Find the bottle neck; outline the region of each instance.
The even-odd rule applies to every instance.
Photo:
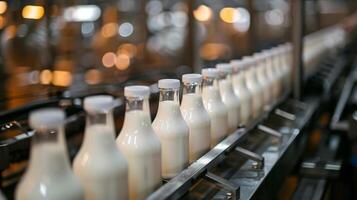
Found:
[[[115,136],[115,128],[113,115],[113,111],[111,110],[103,111],[105,110],[91,113],[87,113],[86,124],[86,134],[92,132],[87,130],[89,129],[90,131],[90,127],[94,127],[95,126],[102,129],[105,127],[106,129],[107,130],[102,132],[105,133],[112,133],[113,136]]]
[[[184,83],[183,90],[183,94],[201,94],[201,85],[198,83]]]
[[[203,88],[208,87],[213,87],[218,88],[218,79],[213,77],[203,77]]]
[[[159,100],[160,102],[165,101],[173,101],[179,103],[179,89],[167,88],[160,88],[160,100]]]
[[[35,133],[32,139],[33,146],[34,145],[36,145],[44,143],[52,143],[54,144],[58,142],[59,138],[59,133],[60,127],[56,128],[51,128],[53,129],[45,128],[40,128],[35,130]]]
[[[126,112],[135,111],[143,111],[143,113],[147,116],[149,121],[151,121],[151,117],[149,103],[149,97],[143,97],[145,96],[137,97],[126,96],[125,98],[126,106]]]

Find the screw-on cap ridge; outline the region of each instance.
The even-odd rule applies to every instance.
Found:
[[[202,75],[200,74],[184,74],[182,77],[182,82],[187,83],[201,83],[202,81]]]
[[[218,63],[220,64],[216,64],[216,68],[221,72],[230,73],[232,73],[233,69],[232,65],[229,63]]]
[[[201,72],[204,77],[218,78],[219,74],[219,73],[218,69],[212,68],[205,68],[207,69],[202,69],[202,70]]]
[[[171,89],[176,89],[180,88],[180,81],[177,79],[162,79],[158,81],[158,86],[159,88],[168,89],[173,88]]]
[[[44,109],[39,109],[31,112],[29,116],[29,123],[30,127],[34,129],[47,128],[51,129],[56,128],[64,124],[65,118],[65,114],[62,109],[56,108],[42,108]]]
[[[126,86],[124,89],[124,96],[131,97],[149,97],[150,95],[150,88],[149,86],[139,85],[136,85],[132,86]]]
[[[93,113],[107,111],[111,109],[112,109],[114,101],[112,96],[106,95],[98,95],[94,96],[90,96],[85,98],[84,101],[84,107],[85,111],[89,113]]]

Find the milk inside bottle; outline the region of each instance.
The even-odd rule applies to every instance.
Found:
[[[29,164],[25,173],[17,187],[16,191],[15,198],[19,200],[43,200],[47,199],[56,200],[66,199],[77,200],[84,199],[83,189],[80,183],[71,170],[69,160],[63,147],[59,140],[59,132],[63,130],[65,115],[62,110],[54,108],[47,108],[31,112],[29,118],[29,125],[36,132],[33,136],[32,141]]]
[[[211,123],[211,140],[210,144],[212,148],[223,139],[227,136],[228,132],[228,112],[227,108],[223,102],[221,98],[218,82],[219,73],[217,69],[212,68],[202,69],[203,81],[203,86],[202,95],[204,106],[210,117]]]
[[[256,59],[256,73],[258,85],[259,83],[261,88],[262,86],[263,100],[263,104],[264,106],[268,106],[270,103],[271,96],[271,92],[269,86],[270,81],[269,81],[267,76],[266,73],[265,68],[264,55],[261,53],[256,53],[252,56],[254,56],[254,59]]]
[[[150,118],[147,112],[144,108],[144,101],[149,101],[145,97],[150,94],[150,90],[146,90],[135,86],[129,86],[124,88],[124,93],[126,101],[126,109],[123,127],[117,139],[117,146],[124,155],[128,162],[129,182],[129,199],[144,199],[161,185],[161,146],[160,141],[156,134],[155,134],[151,124]]]
[[[279,81],[274,69],[273,64],[274,66],[272,51],[270,50],[265,50],[264,49],[263,54],[265,54],[265,58],[266,66],[267,76],[271,83],[271,92],[272,90],[271,98],[270,102],[272,103],[276,101],[278,96],[279,90]]]
[[[76,175],[80,180],[84,188],[85,194],[85,199],[128,199],[128,165],[122,153],[118,149],[115,142],[115,134],[112,111],[114,99],[110,96],[104,95],[97,95],[99,96],[86,97],[84,100],[84,108],[87,114],[85,133],[83,142],[78,154],[77,155],[74,160],[73,168]]]
[[[238,127],[239,123],[240,107],[240,102],[237,96],[235,95],[232,84],[232,75],[233,69],[230,63],[221,63],[216,65],[217,70],[218,69],[220,76],[219,82],[219,86],[221,97],[223,102],[227,108],[228,112],[228,133],[230,134],[234,132]]]
[[[247,125],[248,122],[251,117],[252,107],[252,95],[247,87],[244,76],[244,71],[245,61],[241,60],[232,60],[231,62],[233,69],[233,85],[234,93],[239,97],[240,103],[240,123],[243,125]]]
[[[264,99],[262,91],[260,85],[257,81],[257,79],[255,65],[256,64],[253,58],[249,57],[245,57],[242,59],[246,60],[246,66],[245,64],[246,69],[245,74],[245,80],[248,88],[252,95],[252,116],[253,118],[257,118],[260,114],[262,110],[263,106],[263,99]]]
[[[282,75],[280,70],[280,66],[279,53],[276,48],[272,48],[271,50],[272,60],[272,69],[275,75],[275,76],[277,83],[277,87],[276,98],[278,99],[280,97],[282,90],[283,85],[282,84]]]
[[[188,166],[189,158],[189,129],[180,111],[179,98],[180,81],[176,79],[162,79],[157,83],[160,91],[160,97],[158,111],[152,125],[155,132],[159,137],[161,144],[162,177],[165,179],[169,179],[175,176]]]
[[[209,115],[205,109],[203,103],[201,94],[202,76],[201,74],[185,74],[182,76],[183,88],[183,95],[181,105],[181,110],[183,117],[187,124],[189,128],[189,162],[192,163],[198,159],[207,152],[209,151],[210,147],[210,119]]]

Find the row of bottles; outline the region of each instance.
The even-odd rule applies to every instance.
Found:
[[[113,114],[114,98],[105,95],[88,97],[84,99],[84,108],[87,114],[84,139],[81,147],[73,162],[73,172],[71,169],[67,153],[63,127],[65,120],[64,112],[56,108],[38,110],[31,113],[29,119],[29,124],[35,131],[32,144],[29,166],[23,178],[17,187],[16,198],[20,200],[29,199],[144,199],[162,184],[162,179],[170,179],[174,177],[206,153],[228,135],[234,132],[239,125],[245,125],[257,117],[289,88],[290,76],[291,45],[287,44],[227,63],[216,64],[216,68],[203,69],[201,74],[186,74],[182,76],[183,90],[182,101],[180,105],[180,81],[176,79],[165,79],[159,80],[158,85],[160,93],[159,106],[155,119],[151,123],[149,105],[150,88],[146,86],[127,86],[124,90],[126,109],[123,127],[115,140],[115,135]]]

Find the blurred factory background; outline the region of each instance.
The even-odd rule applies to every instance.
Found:
[[[204,0],[195,1],[183,0],[118,0],[96,1],[75,0],[69,1],[41,0],[27,0],[25,1],[0,1],[1,63],[0,109],[10,109],[37,100],[47,98],[65,90],[71,94],[88,93],[99,88],[104,88],[108,85],[122,83],[131,79],[157,72],[198,71],[203,67],[213,66],[217,62],[230,60],[291,40],[292,21],[291,2],[284,0],[226,0],[222,1]],[[339,22],[353,11],[357,3],[352,0],[312,0],[305,3],[305,35]]]

